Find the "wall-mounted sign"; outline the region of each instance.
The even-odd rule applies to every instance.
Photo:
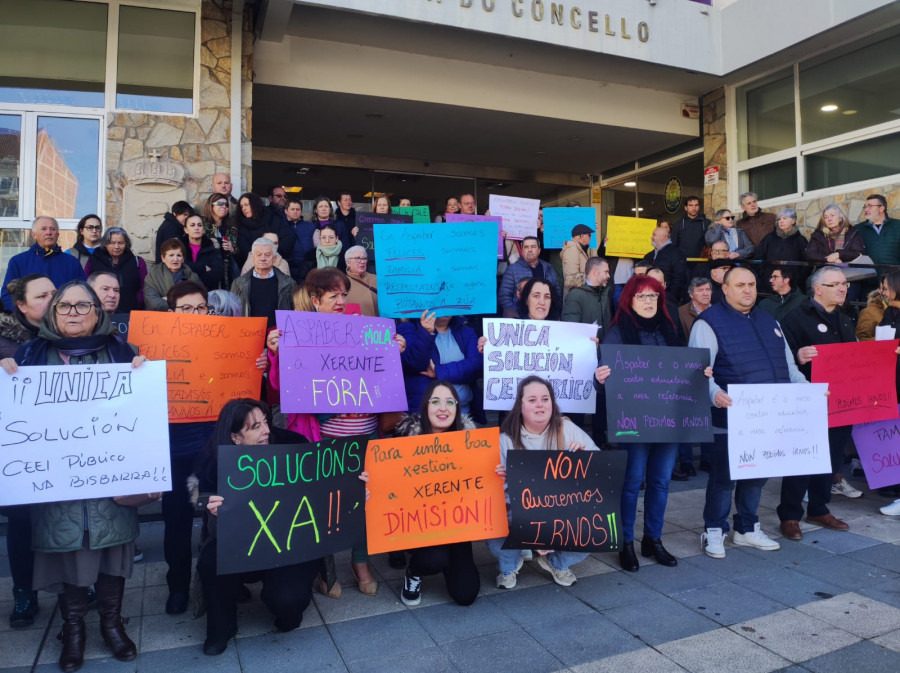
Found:
[[[712,166],[704,169],[704,186],[711,186],[717,184],[719,180],[719,166]]]
[[[672,176],[666,183],[664,193],[664,200],[666,211],[670,213],[674,213],[678,211],[681,206],[682,192],[682,184],[679,178]]]
[[[690,119],[700,119],[700,107],[698,104],[690,103],[683,103],[681,106],[681,111],[682,117]]]

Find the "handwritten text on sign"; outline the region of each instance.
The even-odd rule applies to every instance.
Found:
[[[595,409],[596,392],[593,385],[593,379],[597,364],[596,345],[590,338],[596,336],[596,325],[509,319],[485,319],[484,332],[487,339],[484,349],[484,409],[508,410],[512,408],[519,381],[530,375],[538,375],[552,384],[558,405],[563,412],[580,413],[592,413]]]
[[[430,211],[428,205],[420,205],[418,206],[405,206],[395,207],[392,209],[395,214],[403,216],[408,216],[412,217],[412,222],[418,224],[430,223]]]
[[[712,442],[708,385],[704,370],[709,364],[709,349],[660,347],[609,344],[600,346],[602,363],[611,367],[611,375],[606,381],[608,426],[610,442]]]
[[[374,249],[375,245],[374,236],[374,228],[375,224],[383,224],[412,223],[413,219],[411,216],[386,214],[382,215],[370,213],[357,213],[356,219],[356,223],[359,230],[355,238],[355,243],[366,248],[367,257],[370,261],[374,259]]]
[[[263,373],[256,367],[256,360],[264,350],[266,320],[262,318],[243,318],[173,313],[135,311],[131,313],[128,341],[150,360],[167,360],[168,416],[171,423],[215,421],[225,403],[234,398],[256,398],[259,394]]]
[[[493,222],[497,224],[497,259],[504,259],[504,240],[501,234],[502,228],[502,217],[496,216],[488,216],[468,215],[453,213],[446,214],[446,222],[452,223],[469,222]]]
[[[489,198],[489,209],[492,216],[502,217],[503,229],[509,239],[521,240],[527,236],[535,236],[537,232],[537,223],[540,206],[540,200],[491,194]]]
[[[362,470],[365,438],[351,437],[300,445],[220,446],[218,454],[218,492],[224,499],[218,515],[218,537],[229,544],[219,544],[217,549],[218,573],[230,573],[265,569],[300,563],[348,548],[364,540],[364,483],[357,477]]]
[[[896,351],[898,340],[886,341],[869,341],[822,345],[816,345],[817,355],[811,359],[813,383],[829,383],[828,412],[829,428],[897,418],[898,414],[895,382],[896,374]]]
[[[336,314],[284,311],[276,311],[276,322],[283,335],[279,344],[279,369],[282,410],[289,413],[373,413],[408,409],[398,343],[394,341],[394,320]]]
[[[543,237],[545,249],[561,249],[567,241],[572,240],[572,230],[577,224],[582,224],[595,231],[596,227],[596,208],[582,208],[556,207],[556,208],[543,208],[543,218],[544,230]],[[591,236],[589,247],[593,250],[597,248],[596,230]]]
[[[598,552],[615,551],[621,548],[620,488],[623,482],[626,458],[625,452],[573,451],[508,451],[507,456],[507,483],[510,500],[510,531],[503,548],[518,549],[545,549],[565,551]]]
[[[382,316],[418,318],[424,310],[435,311],[438,316],[496,313],[496,223],[447,223],[439,227],[432,225],[376,225],[375,232],[378,279],[379,311]]]
[[[729,384],[728,393],[734,403],[727,409],[729,465],[732,480],[741,479],[820,474],[831,472],[827,419],[826,384],[792,384]]]
[[[658,223],[653,219],[624,217],[620,216],[609,216],[607,220],[607,237],[606,252],[607,256],[616,257],[641,258],[652,250],[651,239],[652,233]]]
[[[855,425],[852,431],[853,438],[870,488],[875,489],[900,484],[900,420],[895,419],[866,423]]]
[[[21,367],[14,376],[0,371],[0,492],[0,505],[21,504],[118,496],[171,490],[166,405],[165,364],[160,362],[148,362],[137,369],[125,364]]]
[[[373,553],[500,537],[507,534],[507,521],[502,479],[494,471],[500,460],[498,427],[485,429],[369,441],[366,457],[366,469],[369,474],[370,497],[366,505],[368,550]]]

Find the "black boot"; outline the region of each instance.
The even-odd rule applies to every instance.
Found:
[[[206,637],[202,649],[205,655],[214,656],[222,654],[227,648],[229,641],[237,634],[237,619],[236,596],[240,587],[235,585],[228,576],[218,582],[216,577],[202,577],[202,588],[207,605],[206,620],[207,618]]]
[[[120,661],[131,661],[137,657],[137,648],[125,631],[121,615],[121,610],[124,593],[125,578],[100,574],[95,584],[100,618],[100,629],[102,638],[113,654],[114,658]]]
[[[18,586],[13,586],[13,593],[14,601],[13,606],[13,610],[9,617],[9,623],[11,628],[26,628],[33,625],[35,617],[39,610],[37,595],[36,591]]]
[[[669,567],[673,567],[677,566],[677,559],[666,550],[662,544],[661,539],[655,538],[643,537],[641,544],[641,554],[645,557],[653,557],[661,565]]]
[[[79,670],[83,664],[84,653],[86,638],[84,617],[88,609],[89,602],[87,588],[66,584],[64,592],[59,595],[59,606],[62,619],[62,650],[59,660],[59,665],[62,671],[69,673]]]
[[[639,562],[636,555],[633,542],[625,542],[623,549],[619,553],[619,561],[622,569],[631,572],[637,572],[640,568]]]

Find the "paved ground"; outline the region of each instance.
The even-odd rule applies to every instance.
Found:
[[[208,658],[200,652],[206,621],[164,614],[165,589],[160,523],[143,523],[140,543],[147,555],[128,584],[125,609],[129,632],[141,650],[136,661],[125,664],[109,658],[94,627],[90,631],[85,671],[201,671],[279,673],[283,671],[441,671],[540,673],[555,671],[668,672],[678,671],[746,673],[766,671],[884,673],[900,672],[900,520],[882,516],[876,508],[888,500],[870,492],[854,502],[837,495],[831,510],[853,527],[845,534],[805,525],[803,542],[782,541],[782,550],[768,553],[729,547],[726,560],[712,560],[701,553],[699,542],[705,474],[684,483],[673,483],[663,543],[680,559],[675,570],[647,563],[635,575],[618,570],[614,554],[597,554],[574,568],[579,582],[568,590],[556,586],[532,564],[526,564],[515,590],[501,592],[495,588],[493,561],[482,543],[475,544],[483,582],[481,597],[468,609],[449,604],[440,577],[425,579],[422,605],[409,609],[398,600],[401,572],[389,568],[384,555],[373,561],[382,581],[376,598],[361,596],[350,581],[347,558],[337,559],[345,594],[337,601],[316,594],[299,630],[286,634],[274,633],[268,612],[257,599],[241,607],[238,636],[222,656]],[[43,595],[40,617],[32,630],[9,631],[6,616],[11,609],[9,576],[0,578],[0,668],[4,671],[57,671],[59,618],[50,596]],[[778,479],[768,483],[760,514],[766,531],[775,532]],[[0,572],[8,572],[5,559],[0,559]]]

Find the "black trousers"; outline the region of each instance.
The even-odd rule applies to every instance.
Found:
[[[214,639],[224,637],[236,631],[237,597],[243,583],[263,581],[262,600],[275,617],[275,627],[281,631],[288,631],[296,628],[300,625],[303,613],[311,601],[313,581],[321,570],[321,558],[302,563],[250,573],[217,574],[217,539],[209,539],[201,550],[197,566],[207,607],[207,638]]]
[[[7,551],[13,585],[26,589],[32,588],[34,558],[31,546],[32,540],[30,513],[30,505],[19,505],[3,508],[3,514],[8,518],[7,531]]]
[[[189,592],[192,568],[192,551],[191,546],[194,509],[190,502],[186,484],[187,477],[193,472],[194,456],[180,457],[172,456],[171,462],[173,490],[162,495],[162,513],[164,524],[164,557],[168,567],[166,579],[170,591]]]
[[[480,577],[474,561],[471,541],[410,550],[411,557],[408,568],[410,575],[423,576],[443,573],[449,595],[459,605],[468,606],[474,602],[480,589]]]
[[[807,516],[823,516],[829,513],[827,505],[830,501],[834,473],[839,471],[843,462],[845,448],[851,436],[852,426],[842,426],[828,429],[831,472],[823,474],[782,477],[781,500],[776,512],[781,521],[802,519],[803,513],[803,505],[802,500],[804,493],[808,492],[809,498],[807,509]]]

